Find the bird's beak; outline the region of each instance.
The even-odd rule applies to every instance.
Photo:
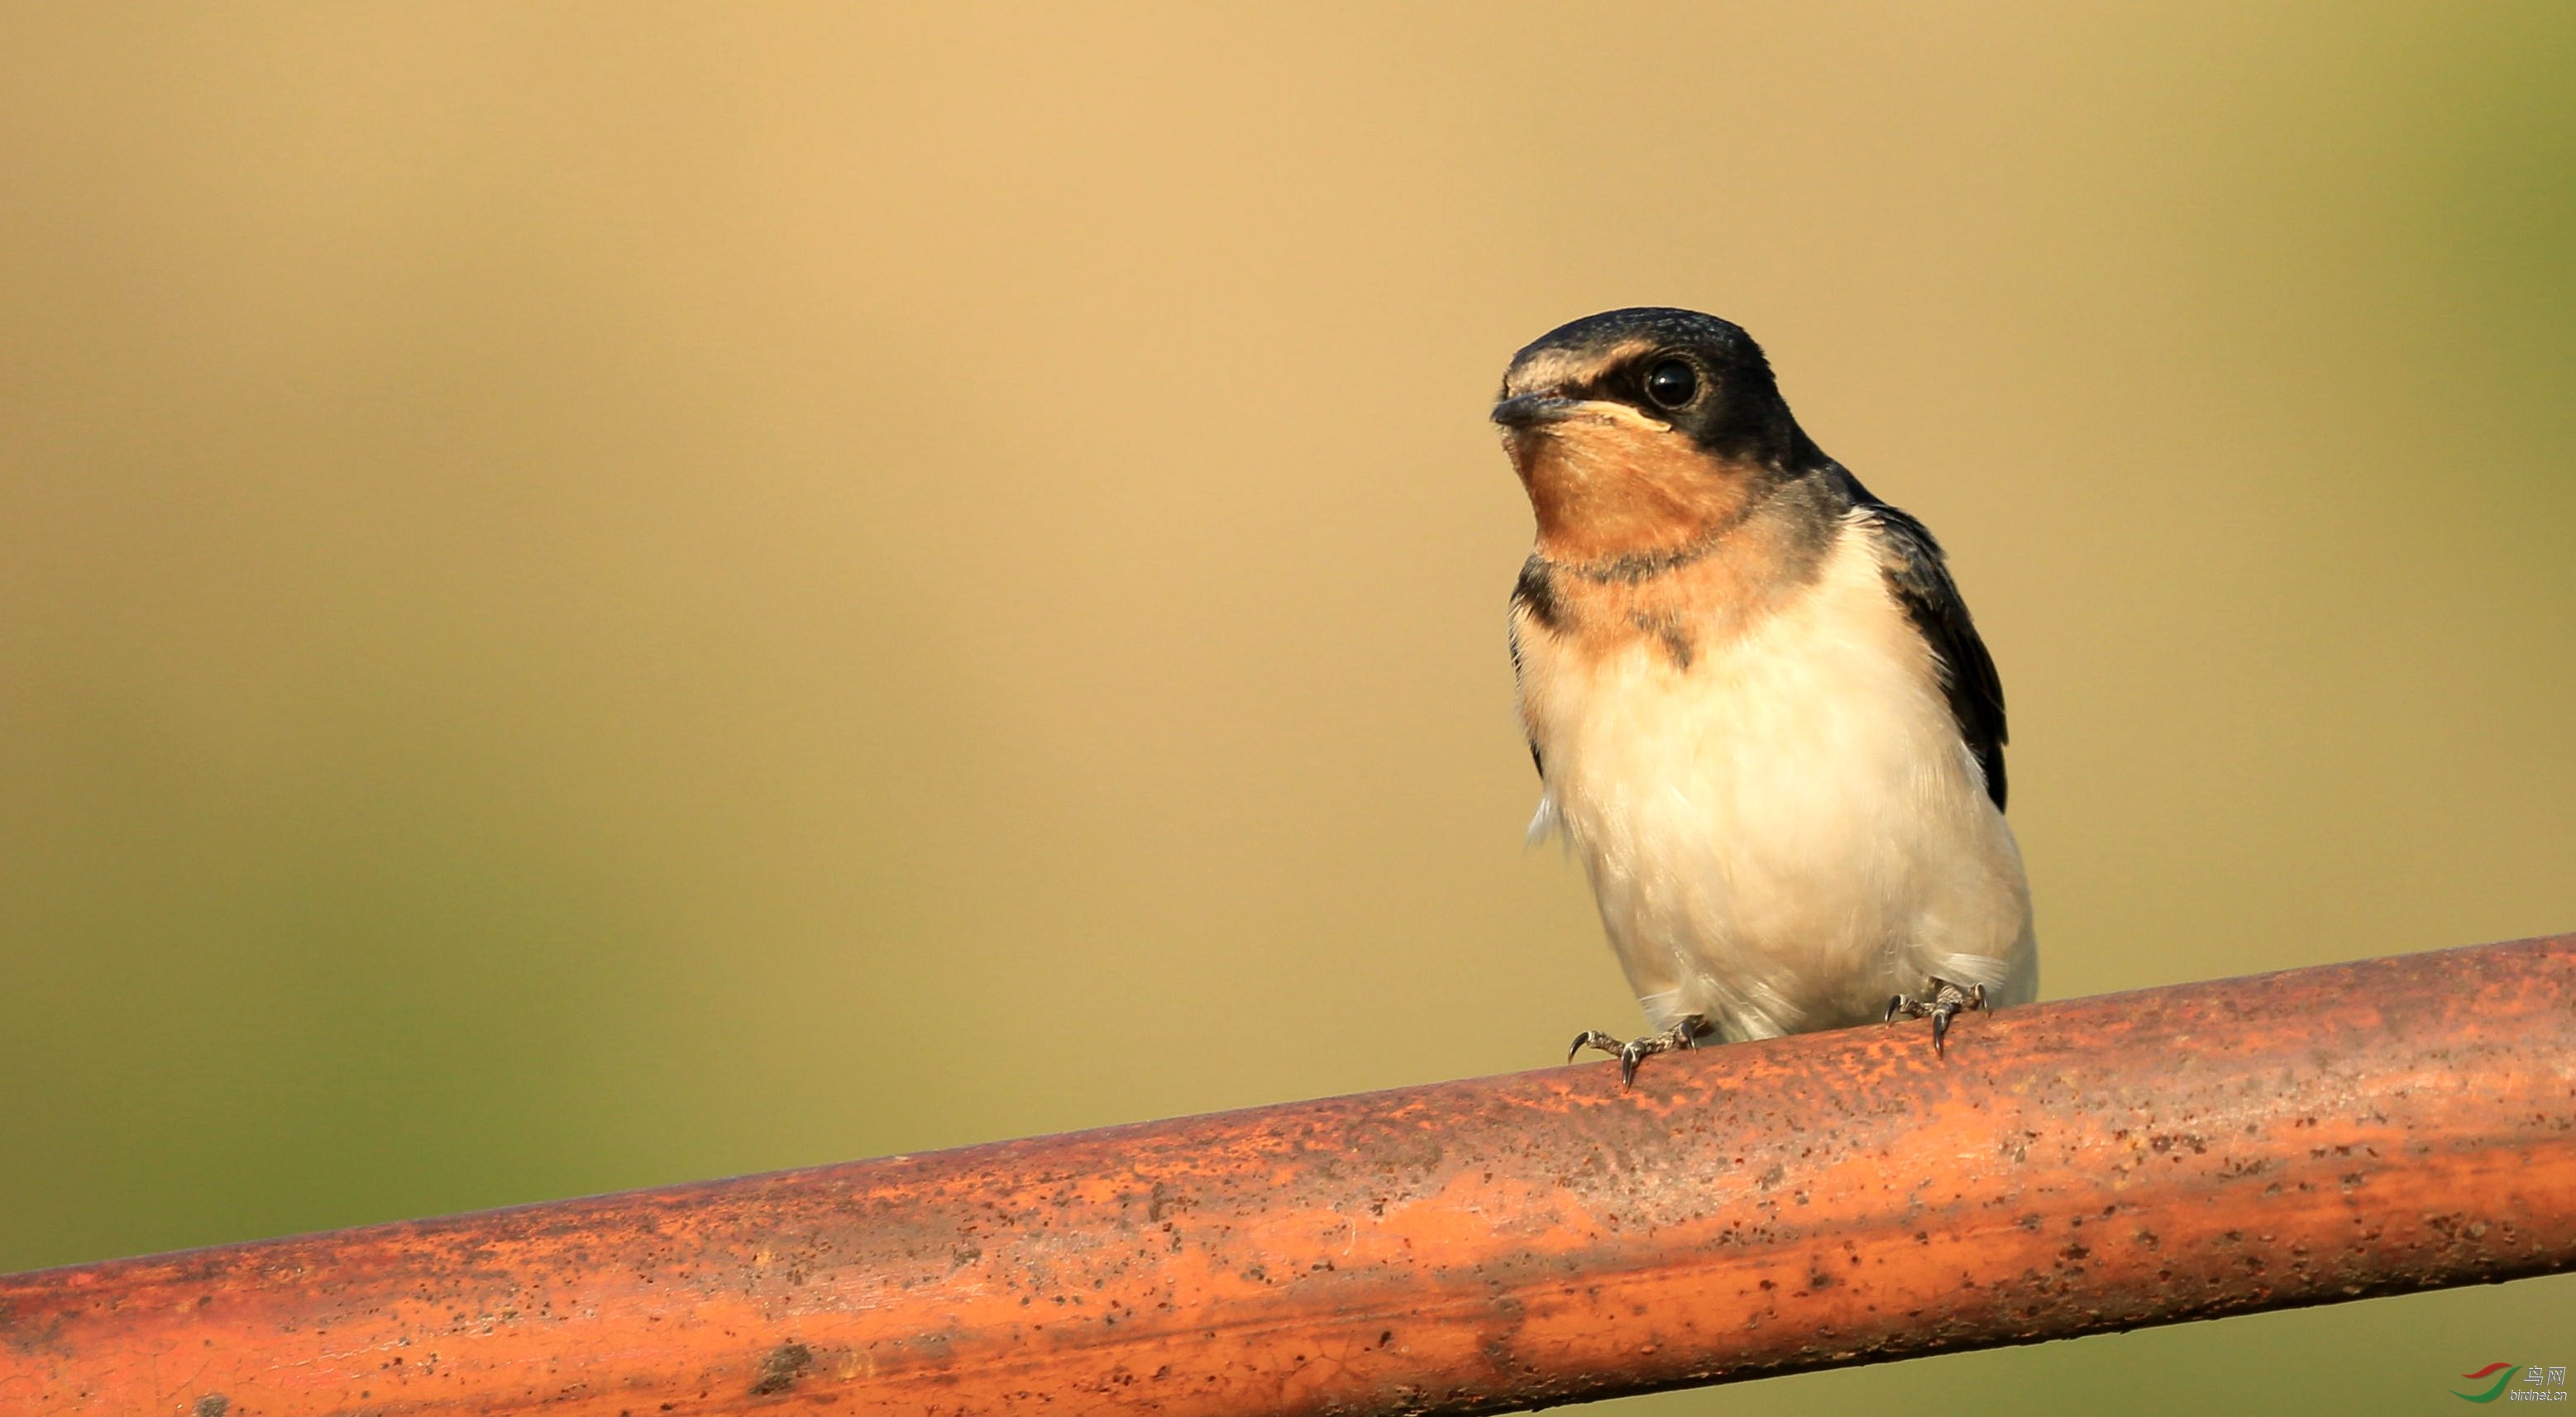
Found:
[[[1627,405],[1610,400],[1577,399],[1545,394],[1525,394],[1504,399],[1495,405],[1490,415],[1494,422],[1516,433],[1543,430],[1562,423],[1577,421],[1610,425],[1625,425],[1636,430],[1661,433],[1670,431],[1672,424],[1653,418]]]
[[[1496,404],[1491,411],[1492,421],[1507,428],[1527,429],[1580,416],[1583,406],[1579,401],[1549,395],[1525,394],[1504,399]]]

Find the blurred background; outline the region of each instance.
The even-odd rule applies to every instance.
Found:
[[[1964,7],[1275,8],[455,6],[0,12],[0,1271],[1552,1064],[1574,1028],[1637,1024],[1577,868],[1520,840],[1537,789],[1513,719],[1501,624],[1529,515],[1483,414],[1510,351],[1561,320],[1622,303],[1683,303],[1746,323],[1820,442],[1942,535],[2011,691],[2014,789],[2051,998],[2576,928],[2576,12],[2562,6],[2075,9],[2037,2]],[[2574,1277],[1612,1403],[1634,1416],[1872,1403],[2148,1413],[2186,1403],[2416,1411],[2470,1367],[2576,1355]]]

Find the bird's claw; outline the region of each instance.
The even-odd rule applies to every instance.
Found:
[[[1698,1038],[1708,1031],[1708,1026],[1700,1016],[1694,1015],[1683,1019],[1661,1032],[1623,1041],[1601,1031],[1588,1029],[1577,1035],[1568,1053],[1568,1062],[1587,1047],[1615,1056],[1620,1063],[1623,1092],[1630,1087],[1642,1061],[1653,1054],[1694,1048]]]
[[[1900,993],[1890,997],[1884,1022],[1891,1023],[1901,1015],[1909,1019],[1929,1016],[1932,1020],[1936,1057],[1945,1057],[1946,1036],[1953,1018],[1962,1011],[1981,1011],[1987,1008],[1985,986],[1981,983],[1962,986],[1938,977],[1929,977],[1926,995],[1920,999]]]

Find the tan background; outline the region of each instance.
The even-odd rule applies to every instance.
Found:
[[[2051,997],[2576,928],[2576,82],[2576,12],[2560,5],[2092,13],[2043,5],[1169,10],[566,7],[9,8],[0,47],[0,1270],[1548,1064],[1576,1026],[1635,1023],[1576,870],[1519,842],[1535,786],[1512,722],[1500,624],[1528,517],[1482,414],[1509,351],[1558,321],[1619,303],[1688,303],[1747,323],[1822,443],[1944,536],[2012,693],[2014,818],[2032,865]],[[2575,1278],[1651,1398],[1623,1411],[2445,1410],[2451,1375],[2494,1361],[2576,1362]]]

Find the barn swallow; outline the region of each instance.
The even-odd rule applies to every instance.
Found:
[[[2005,815],[2005,711],[1998,675],[1932,535],[1920,521],[1877,498],[1801,430],[1760,347],[1737,325],[1690,310],[1639,307],[1593,315],[1549,332],[1514,356],[1492,414],[1535,515],[1536,543],[1512,593],[1508,623],[1519,710],[1543,787],[1530,839],[1559,831],[1588,874],[1609,941],[1654,1031],[1624,1042],[1588,1029],[1574,1044],[1616,1054],[1627,1084],[1644,1057],[1711,1038],[1733,1041],[1930,1015],[1937,1054],[1957,1012],[2034,998],[2038,960],[2025,871]]]

